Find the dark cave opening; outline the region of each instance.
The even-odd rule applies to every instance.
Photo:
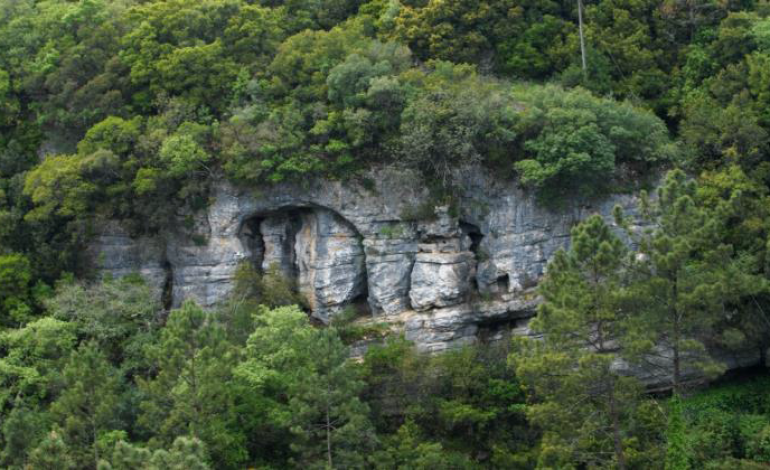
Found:
[[[475,254],[477,262],[484,261],[484,257],[480,246],[484,236],[478,226],[460,220],[459,226],[463,234],[468,237],[469,243],[466,248]]]
[[[523,320],[518,316],[512,317],[507,316],[482,320],[477,325],[478,329],[476,335],[480,343],[486,344],[494,342],[511,340],[513,330],[520,326]]]
[[[370,312],[368,282],[361,235],[353,224],[334,211],[318,207],[288,207],[275,210],[261,212],[244,219],[238,234],[248,260],[259,274],[278,274],[288,281],[293,291],[299,293],[307,300],[311,311],[324,315],[348,308],[354,309],[357,316]],[[328,276],[328,270],[348,270],[347,257],[352,256],[360,256],[359,261],[351,264],[349,268],[359,274],[351,275],[346,298],[340,304],[334,297],[334,291],[330,291],[323,276]]]
[[[161,302],[162,308],[166,311],[170,311],[173,305],[173,269],[168,260],[164,260],[162,264],[162,268],[165,275],[161,293]]]
[[[262,217],[252,217],[244,221],[239,233],[239,237],[243,245],[248,251],[250,255],[249,260],[257,271],[261,272],[262,259],[264,252],[264,241],[260,229],[260,225],[263,219]]]
[[[459,225],[463,236],[463,248],[473,253],[476,265],[471,276],[470,283],[472,291],[478,292],[479,290],[478,280],[476,274],[476,270],[479,264],[480,263],[486,260],[485,252],[482,251],[481,244],[484,237],[479,227],[468,222],[460,221]]]
[[[510,277],[507,273],[498,277],[496,282],[497,288],[498,293],[505,293],[509,292],[510,286]]]

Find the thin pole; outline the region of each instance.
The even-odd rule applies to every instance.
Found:
[[[581,52],[582,66],[583,75],[585,80],[587,80],[587,71],[586,54],[584,36],[583,29],[582,6],[582,0],[577,0],[578,7],[579,27],[579,32]]]

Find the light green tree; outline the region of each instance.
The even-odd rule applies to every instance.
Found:
[[[45,301],[46,310],[55,318],[74,324],[82,337],[95,342],[113,364],[120,365],[125,373],[130,374],[139,369],[146,369],[150,367],[145,358],[144,350],[147,345],[157,340],[158,331],[160,327],[159,316],[161,309],[160,301],[150,287],[139,276],[128,276],[115,280],[107,279],[99,283],[63,282],[57,286],[56,294]]]
[[[47,437],[43,439],[39,446],[31,452],[28,463],[30,468],[44,470],[73,470],[78,468],[75,461],[70,455],[69,449],[60,435],[57,431],[51,431]]]
[[[361,452],[374,446],[375,438],[368,417],[368,407],[357,397],[364,385],[356,368],[350,361],[347,349],[333,328],[313,328],[305,314],[295,306],[262,311],[257,317],[257,327],[247,342],[247,359],[237,368],[237,375],[273,400],[272,418],[276,426],[290,430],[294,436],[292,447],[301,463],[316,468],[348,468],[363,465],[365,455]]]
[[[98,470],[132,470],[140,468],[148,470],[207,470],[211,468],[208,462],[208,454],[204,443],[198,439],[184,436],[177,437],[169,449],[159,449],[152,452],[147,449],[130,444],[124,441],[117,442],[110,457],[99,462]]]

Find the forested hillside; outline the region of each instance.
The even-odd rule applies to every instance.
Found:
[[[0,0],[0,467],[15,469],[379,468],[383,469],[572,468],[761,469],[770,465],[770,394],[765,374],[708,390],[700,387],[726,370],[705,351],[770,347],[770,3],[757,0],[589,0],[580,2],[537,0]],[[212,182],[224,180],[254,191],[321,178],[371,185],[379,167],[415,170],[438,203],[452,206],[459,168],[479,165],[502,180],[516,181],[554,210],[576,197],[593,198],[659,186],[638,208],[653,228],[641,234],[621,211],[615,215],[621,238],[596,216],[574,227],[572,247],[556,254],[538,291],[543,300],[531,328],[546,339],[518,338],[427,357],[382,324],[357,322],[351,310],[324,326],[312,323],[290,281],[243,265],[233,294],[217,308],[207,311],[191,302],[169,311],[139,276],[101,280],[84,259],[84,248],[99,220],[118,220],[135,235],[157,233],[183,210],[191,214],[209,205]],[[676,358],[662,366],[671,389],[649,391],[633,372],[662,350]],[[359,359],[351,360],[351,344],[379,338]]]

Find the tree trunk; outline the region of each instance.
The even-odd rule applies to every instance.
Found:
[[[330,420],[329,407],[327,403],[326,412],[326,434],[327,448],[328,468],[331,469],[333,468],[331,440],[331,424]]]
[[[609,397],[609,402],[610,414],[612,422],[613,438],[617,462],[619,470],[625,470],[626,464],[622,441],[619,418],[619,413],[618,413],[614,390],[615,386],[614,378],[610,386]]]
[[[681,385],[681,367],[680,348],[681,322],[680,313],[677,307],[677,298],[678,292],[677,280],[675,277],[672,289],[672,305],[671,307],[673,315],[673,339],[672,343],[673,361],[672,388],[674,396],[679,396]]]

